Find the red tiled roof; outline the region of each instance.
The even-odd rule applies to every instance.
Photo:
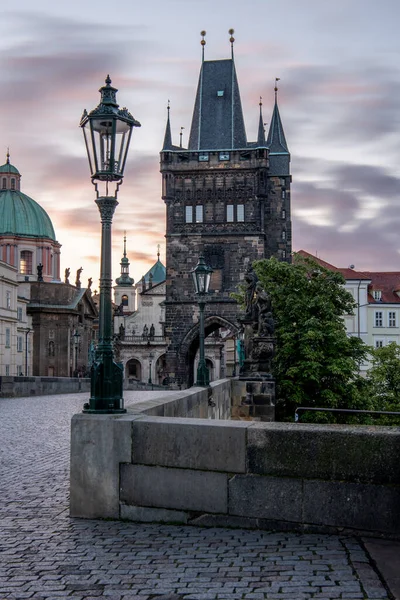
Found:
[[[356,271],[354,269],[346,268],[339,268],[303,250],[301,250],[295,253],[308,259],[309,258],[312,259],[323,267],[327,269],[335,272],[339,272],[343,275],[346,280],[357,279],[365,280],[369,280],[368,274]]]
[[[343,275],[346,280],[352,280],[356,279],[370,281],[368,288],[368,302],[373,304],[396,303],[400,303],[400,297],[396,292],[400,292],[400,272],[358,272],[353,269],[347,268],[338,268],[303,250],[301,250],[296,253],[306,258],[310,258],[314,260],[324,268],[334,271],[338,271]],[[376,301],[372,294],[374,290],[381,291],[381,299]]]

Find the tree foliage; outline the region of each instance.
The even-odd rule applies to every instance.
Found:
[[[256,261],[253,266],[263,287],[270,294],[275,322],[277,343],[273,367],[277,386],[278,410],[280,406],[280,418],[293,418],[295,408],[299,406],[342,408],[368,408],[369,404],[360,394],[366,383],[359,375],[359,363],[366,358],[368,348],[358,337],[347,337],[343,316],[354,312],[355,303],[350,293],[344,289],[344,279],[340,273],[327,270],[311,259],[296,254],[291,265],[274,259]],[[325,414],[318,412],[318,422],[335,420]],[[315,419],[315,413],[308,413],[310,421]]]
[[[367,379],[368,391],[373,402],[375,410],[400,412],[400,346],[393,342],[386,346],[374,349],[371,349],[372,366],[367,375]],[[379,423],[392,425],[400,423],[400,418],[390,417],[381,417]]]

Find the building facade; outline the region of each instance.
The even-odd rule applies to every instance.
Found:
[[[200,254],[213,270],[209,295],[205,310],[205,331],[207,336],[218,330],[226,330],[234,337],[239,330],[238,307],[231,295],[244,280],[245,273],[254,260],[272,257],[285,261],[291,261],[290,173],[290,156],[281,121],[275,87],[275,103],[268,135],[265,137],[261,101],[259,108],[258,136],[256,142],[248,142],[246,134],[233,52],[232,37],[232,58],[225,60],[205,61],[203,56],[193,114],[188,147],[176,146],[172,142],[169,106],[164,142],[160,157],[162,180],[162,197],[166,206],[166,270],[165,333],[167,340],[166,366],[170,380],[185,386],[193,384],[193,366],[199,343],[198,319],[199,310],[190,273],[196,266]]]

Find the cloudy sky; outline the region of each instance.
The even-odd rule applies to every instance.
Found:
[[[269,122],[272,110],[274,79],[279,76],[279,105],[292,160],[293,250],[305,249],[338,266],[354,264],[357,270],[400,270],[400,38],[398,31],[400,8],[399,0],[338,0],[331,2],[316,0],[246,0],[121,0],[114,4],[104,0],[15,0],[3,8],[0,23],[0,66],[2,89],[0,97],[0,140],[4,159],[9,145],[12,162],[22,172],[21,190],[39,202],[51,216],[61,248],[62,270],[84,268],[83,276],[98,280],[100,225],[81,132],[78,126],[83,109],[92,109],[100,102],[98,90],[109,72],[121,106],[126,106],[143,127],[135,129],[113,228],[113,277],[118,277],[125,229],[132,274],[137,280],[155,261],[158,243],[164,260],[165,207],[160,197],[159,153],[164,135],[167,100],[171,100],[171,119],[174,141],[178,145],[180,126],[185,127],[184,146],[189,132],[201,58],[200,29],[207,30],[206,59],[230,58],[229,28],[235,28],[235,57],[249,142],[257,138],[259,96],[263,97],[264,121]]]

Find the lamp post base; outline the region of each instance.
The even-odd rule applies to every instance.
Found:
[[[91,396],[89,402],[84,405],[83,412],[86,413],[111,414],[118,414],[125,413],[126,409],[123,406],[123,367],[114,361],[111,355],[102,356],[98,357],[91,369]]]
[[[205,387],[209,385],[209,371],[204,361],[203,363],[199,363],[197,370],[197,378],[196,385],[199,386]]]

